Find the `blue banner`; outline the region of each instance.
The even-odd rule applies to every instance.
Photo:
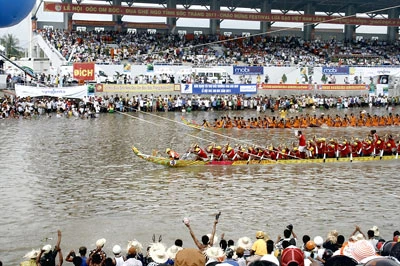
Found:
[[[186,94],[257,94],[257,84],[181,84],[181,93]]]
[[[348,66],[345,66],[341,67],[322,67],[322,73],[326,75],[348,75],[350,74],[350,70]]]
[[[236,75],[263,75],[264,73],[264,67],[262,66],[233,66],[233,74]]]

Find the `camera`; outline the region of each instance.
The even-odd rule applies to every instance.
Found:
[[[290,224],[287,226],[287,230],[288,228],[291,232],[293,230],[293,226],[294,225]]]

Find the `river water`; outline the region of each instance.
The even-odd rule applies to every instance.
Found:
[[[275,240],[289,223],[293,224],[300,241],[303,234],[326,236],[329,230],[336,229],[347,238],[354,229],[355,224],[360,225],[364,233],[374,225],[378,226],[384,238],[390,239],[394,230],[400,229],[398,221],[399,187],[398,161],[387,161],[360,163],[285,165],[216,166],[183,168],[168,168],[143,161],[133,155],[130,146],[135,145],[144,152],[151,153],[154,148],[163,152],[169,146],[182,153],[194,142],[204,146],[213,141],[220,144],[245,142],[264,145],[296,141],[292,130],[287,129],[255,130],[222,130],[215,133],[188,128],[180,122],[181,113],[135,113],[115,114],[101,114],[99,118],[86,120],[51,117],[28,120],[0,120],[1,185],[0,190],[1,211],[0,230],[0,259],[6,265],[15,265],[22,261],[25,253],[46,243],[55,244],[58,228],[63,232],[62,247],[65,256],[69,251],[83,245],[93,249],[96,239],[107,238],[105,249],[110,255],[114,243],[125,247],[128,241],[135,238],[147,246],[152,240],[153,234],[162,236],[162,241],[169,247],[177,237],[183,239],[185,248],[194,246],[186,227],[182,223],[183,217],[189,217],[194,231],[198,237],[211,232],[213,217],[218,211],[222,212],[216,234],[225,233],[225,237],[236,241],[244,235],[254,239],[256,230],[264,230]],[[305,136],[334,137],[365,137],[371,128],[348,128],[328,129],[304,129]],[[227,114],[220,112],[195,112],[186,114],[187,118],[201,122],[203,118],[211,119]],[[390,133],[396,135],[400,133],[400,127],[378,128],[378,134]],[[229,114],[247,117],[264,115],[249,111]]]

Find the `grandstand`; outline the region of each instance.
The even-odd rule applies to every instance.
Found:
[[[119,31],[148,31],[162,33],[179,33],[194,34],[199,33],[206,34],[233,35],[269,33],[273,35],[296,36],[308,41],[317,39],[324,40],[332,38],[342,41],[350,41],[361,35],[357,34],[356,30],[360,25],[377,26],[387,26],[387,32],[374,36],[384,41],[393,42],[398,39],[398,27],[400,26],[399,13],[400,0],[390,1],[353,0],[347,1],[343,0],[323,1],[303,0],[299,1],[291,0],[280,1],[268,0],[249,0],[243,1],[221,0],[151,0],[147,1],[119,0],[99,0],[95,1],[83,0],[67,0],[56,2],[44,2],[44,11],[64,13],[64,21],[59,23],[42,22],[37,17],[33,26],[38,28],[49,27],[54,29],[83,30],[90,30],[99,29]],[[256,21],[261,24],[258,30],[249,30],[227,29],[221,28],[221,21],[228,19],[238,21]],[[74,14],[108,14],[112,15],[112,21],[95,21],[74,19]],[[165,17],[165,23],[147,23],[127,22],[132,13],[135,16]],[[344,31],[327,32],[317,27],[323,23],[338,24],[345,25]],[[274,27],[275,22],[303,23],[303,30],[291,28],[282,29]],[[195,27],[177,27],[177,21],[183,18],[193,19]],[[200,28],[195,25],[198,18],[209,19],[209,28]]]

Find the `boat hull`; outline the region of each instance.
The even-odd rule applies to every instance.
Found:
[[[315,163],[319,164],[326,163],[340,163],[363,162],[371,161],[390,160],[395,160],[399,157],[395,155],[381,156],[383,157],[377,156],[353,157],[353,158],[348,157],[340,158],[313,159],[296,159],[274,160],[262,159],[264,160],[249,160],[227,161],[207,161],[185,160],[176,160],[172,161],[168,158],[144,154],[139,151],[136,147],[132,147],[134,154],[140,158],[150,162],[170,167],[177,167],[200,166],[210,165],[209,166],[233,165],[237,166],[242,165],[267,165],[290,164],[296,164]]]

